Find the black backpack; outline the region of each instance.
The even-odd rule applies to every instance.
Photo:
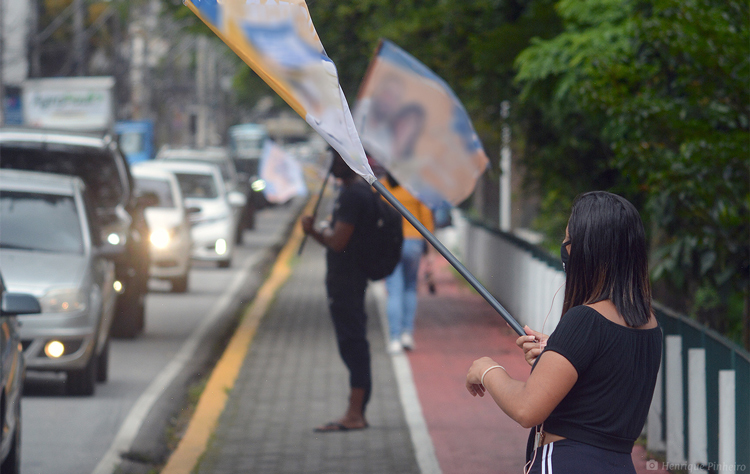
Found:
[[[372,212],[368,221],[365,239],[366,245],[363,249],[362,265],[366,275],[370,280],[379,280],[388,276],[393,272],[400,260],[403,241],[402,216],[395,208],[381,197],[379,193],[373,192],[372,197],[373,204],[371,208]]]

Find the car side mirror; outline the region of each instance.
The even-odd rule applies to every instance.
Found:
[[[5,292],[2,296],[2,301],[0,305],[0,314],[3,316],[10,316],[28,314],[36,314],[41,313],[41,308],[38,299],[31,295],[20,293],[13,293]]]
[[[231,206],[240,208],[245,206],[247,202],[246,196],[237,191],[232,191],[228,193],[228,200]]]

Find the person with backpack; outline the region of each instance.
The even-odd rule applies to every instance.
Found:
[[[421,259],[427,248],[427,243],[421,235],[406,219],[402,217],[402,228],[404,237],[400,260],[395,269],[385,280],[388,295],[386,308],[388,317],[390,341],[387,348],[389,354],[395,354],[414,349],[415,345],[413,337],[414,323],[417,306],[417,293],[418,273]],[[431,232],[435,231],[432,211],[404,188],[400,186],[396,179],[388,173],[383,180],[384,186]]]
[[[304,232],[326,247],[326,259],[327,269],[325,281],[330,312],[333,322],[340,355],[349,372],[350,392],[348,407],[341,418],[316,428],[315,432],[335,432],[364,429],[368,427],[364,413],[371,394],[372,383],[369,344],[366,336],[367,318],[365,311],[365,295],[368,279],[366,268],[362,263],[363,257],[368,251],[370,224],[374,210],[374,200],[377,196],[368,184],[352,170],[335,150],[331,149],[333,156],[331,174],[340,180],[342,186],[335,203],[331,221],[328,226],[321,229],[315,228],[313,215],[303,216],[301,222]]]

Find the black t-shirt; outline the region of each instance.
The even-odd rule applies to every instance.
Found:
[[[544,422],[544,431],[597,447],[623,453],[630,453],[646,421],[661,359],[662,343],[662,333],[660,327],[649,329],[635,329],[612,322],[588,306],[576,306],[564,314],[535,365],[546,352],[553,351],[562,355],[572,364],[578,373],[578,378],[574,386]]]
[[[373,212],[373,192],[371,188],[364,180],[358,178],[352,183],[342,188],[335,202],[331,224],[332,228],[339,221],[355,226],[353,233],[343,252],[336,252],[331,249],[327,249],[327,267],[329,278],[346,277],[361,274],[362,277],[366,278],[361,268],[360,260],[362,252],[366,251],[365,245],[366,239],[365,233],[367,229],[366,221]]]

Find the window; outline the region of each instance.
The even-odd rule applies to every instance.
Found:
[[[218,193],[215,181],[213,175],[196,174],[188,173],[175,173],[179,183],[184,198],[191,198],[214,199],[218,197]]]
[[[80,217],[73,197],[47,194],[10,191],[0,191],[0,248],[28,250],[61,253],[83,254],[83,243]]]
[[[136,178],[135,181],[137,189],[142,193],[151,192],[157,195],[159,202],[155,207],[164,208],[172,208],[176,207],[174,201],[171,187],[169,181],[156,178]]]

